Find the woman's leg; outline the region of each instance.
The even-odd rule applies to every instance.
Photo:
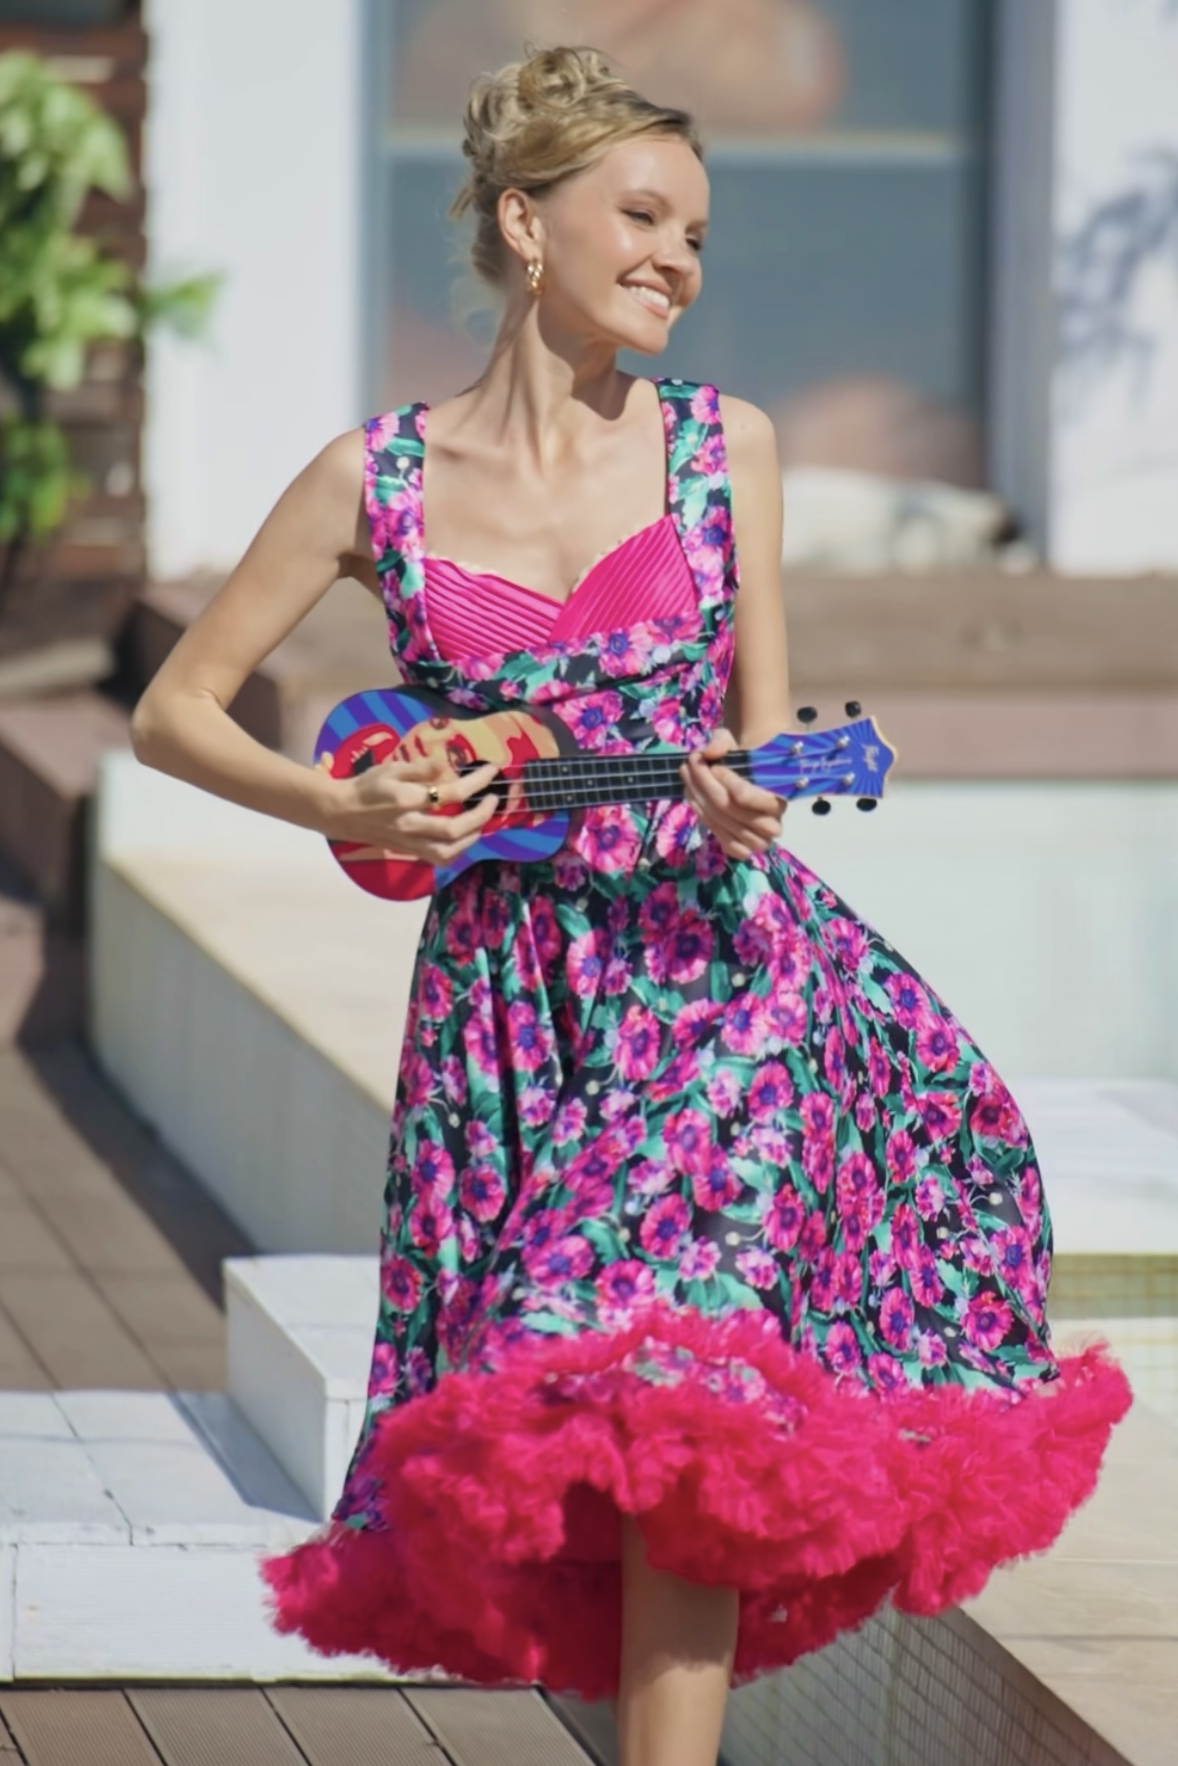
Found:
[[[619,1690],[615,1708],[621,1766],[715,1766],[736,1643],[738,1600],[736,1590],[699,1584],[653,1568],[647,1563],[641,1531],[630,1517],[622,1515],[622,1630]]]

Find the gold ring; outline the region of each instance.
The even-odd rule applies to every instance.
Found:
[[[440,795],[438,787],[432,784],[427,787],[427,792],[430,803],[432,807],[437,808],[440,803]]]

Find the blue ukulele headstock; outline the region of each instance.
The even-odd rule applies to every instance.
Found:
[[[859,716],[859,704],[850,701],[846,708],[855,720],[831,730],[788,732],[757,748],[749,754],[749,773],[755,783],[786,798],[806,796],[822,799],[835,796],[855,796],[861,808],[873,808],[883,791],[886,776],[897,757],[871,717]],[[817,714],[808,706],[797,713],[800,720],[809,723]],[[823,801],[813,805],[818,812],[830,807]]]

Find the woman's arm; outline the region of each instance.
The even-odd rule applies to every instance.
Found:
[[[286,488],[229,578],[172,650],[135,707],[130,730],[134,752],[144,763],[246,807],[336,838],[355,839],[443,864],[466,848],[496,806],[492,796],[476,809],[439,818],[431,812],[428,786],[434,785],[447,810],[488,784],[496,769],[487,766],[458,780],[443,760],[384,764],[350,780],[334,780],[327,772],[273,752],[247,734],[229,715],[227,709],[252,671],[301,620],[340,576],[352,573],[358,556],[371,555],[367,515],[363,506],[364,432],[357,428],[333,439]]]
[[[721,415],[726,440],[740,581],[735,607],[735,650],[728,702],[737,731],[719,730],[706,747],[692,755],[684,770],[688,796],[730,857],[744,858],[765,848],[781,834],[782,800],[721,766],[705,765],[735,746],[753,749],[789,728],[787,647],[781,589],[783,490],[774,429],[766,413],[744,400],[722,398]]]

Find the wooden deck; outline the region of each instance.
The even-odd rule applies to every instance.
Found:
[[[0,1390],[219,1390],[224,1388],[225,1327],[220,1259],[255,1249],[211,1198],[120,1103],[77,1043],[0,1052]],[[0,1766],[489,1766],[581,1766],[610,1757],[602,1711],[548,1699],[537,1691],[440,1686],[368,1687],[353,1685],[0,1685]],[[586,1753],[563,1719],[591,1727],[601,1749]]]
[[[225,1339],[219,1260],[255,1249],[213,1201],[114,1098],[79,1045],[66,1043],[0,1053],[0,1389],[223,1390]]]
[[[403,1689],[277,1686],[273,1687],[0,1690],[0,1766],[590,1766],[587,1755],[538,1692],[416,1686]]]

